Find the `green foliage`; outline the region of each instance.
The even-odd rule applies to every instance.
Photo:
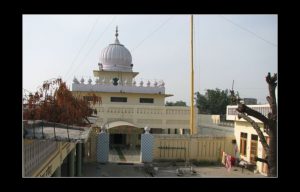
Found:
[[[186,102],[179,100],[181,101],[176,101],[175,103],[173,102],[169,102],[167,101],[165,105],[168,106],[187,106],[186,103]]]
[[[217,88],[217,89],[214,90],[210,89],[206,90],[206,91],[205,95],[203,95],[198,92],[195,93],[196,97],[196,102],[198,110],[199,113],[204,114],[217,114],[222,115],[226,114],[226,106],[231,104],[231,100],[229,92],[226,88],[226,90],[221,90]]]
[[[196,103],[198,110],[198,112],[203,114],[204,112],[204,114],[208,113],[208,109],[209,107],[207,98],[203,95],[202,95],[198,92],[195,93],[196,97]]]

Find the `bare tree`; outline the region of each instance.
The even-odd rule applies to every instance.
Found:
[[[251,124],[254,129],[255,129],[257,133],[261,143],[267,155],[265,159],[260,158],[256,157],[256,160],[262,162],[267,163],[269,169],[268,174],[269,177],[277,177],[277,107],[275,91],[277,84],[277,72],[272,77],[269,72],[266,77],[266,81],[268,84],[269,94],[266,98],[270,106],[271,110],[267,117],[260,113],[250,108],[244,104],[240,102],[241,98],[237,97],[233,90],[230,91],[231,93],[233,103],[238,105],[237,111],[238,113],[238,117],[244,119]],[[248,116],[254,117],[263,122],[264,126],[264,130],[268,135],[270,140],[268,144],[264,135],[261,129],[257,123]]]
[[[64,82],[59,78],[55,79],[51,79],[50,81],[45,81],[39,90],[34,94],[30,93],[28,97],[24,99],[28,107],[24,110],[23,115],[24,120],[44,120],[50,122],[60,123],[67,124],[73,124],[82,126],[91,124],[88,119],[93,113],[97,113],[97,110],[93,110],[90,104],[85,100],[81,98],[77,98],[73,96],[71,91],[68,88],[65,82]],[[102,103],[101,97],[97,96],[93,93],[90,97],[91,104]]]

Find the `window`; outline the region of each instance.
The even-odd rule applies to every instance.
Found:
[[[258,135],[253,135],[252,133],[251,138],[251,140],[253,140],[257,141],[258,139]]]
[[[152,98],[140,98],[140,103],[154,103],[154,99]]]
[[[171,130],[169,129],[168,129],[168,133],[169,135]]]
[[[175,134],[177,134],[177,129],[175,129]]]
[[[111,102],[127,102],[127,98],[125,97],[111,97]]]
[[[246,156],[247,146],[247,133],[245,133],[241,132],[240,141],[240,154]]]
[[[163,129],[159,128],[151,128],[150,133],[155,134],[162,134],[163,133]]]

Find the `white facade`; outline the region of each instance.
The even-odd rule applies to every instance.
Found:
[[[173,95],[165,93],[165,84],[162,80],[153,82],[147,81],[136,82],[135,78],[138,74],[138,72],[133,72],[131,67],[133,67],[131,54],[125,46],[120,44],[118,37],[118,31],[116,31],[116,37],[115,42],[102,50],[100,56],[99,70],[94,70],[93,73],[96,79],[93,84],[92,79],[87,80],[74,78],[72,86],[72,91],[74,95],[85,98],[94,94],[101,97],[102,102],[99,106],[95,106],[99,117],[96,123],[97,126],[102,127],[115,122],[124,122],[124,127],[129,123],[135,127],[142,128],[147,126],[153,129],[159,129],[158,133],[180,134],[181,133],[189,133],[189,117],[190,107],[185,107],[165,106],[165,98]],[[197,125],[197,119],[195,115],[195,123],[193,124]],[[195,107],[195,114],[197,113],[197,109]]]

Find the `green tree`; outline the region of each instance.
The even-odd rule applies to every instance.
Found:
[[[173,102],[169,102],[167,101],[165,105],[168,106],[187,106],[186,103],[186,102],[179,100],[181,101],[176,101],[175,103]]]
[[[205,95],[202,95],[198,92],[194,93],[196,94],[196,102],[198,110],[198,113],[211,114],[218,114],[222,115],[226,114],[226,106],[231,104],[231,101],[229,92],[226,88],[226,90],[221,90],[217,88],[215,90],[211,89],[206,90],[206,91]]]
[[[198,92],[195,93],[196,97],[196,105],[198,109],[198,113],[205,114],[209,113],[208,112],[208,101],[206,97]]]

